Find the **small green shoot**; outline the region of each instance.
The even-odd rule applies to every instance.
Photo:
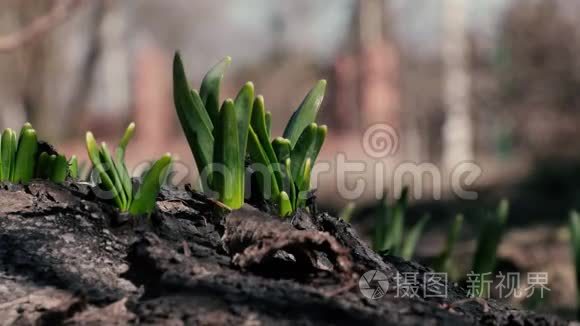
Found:
[[[452,256],[453,252],[461,231],[464,218],[462,214],[458,214],[455,218],[453,223],[447,235],[445,246],[443,250],[440,255],[436,259],[434,265],[434,270],[441,272],[447,273],[451,279],[456,279],[458,273],[453,261]]]
[[[393,206],[389,205],[386,194],[385,195],[379,213],[376,218],[375,227],[375,232],[373,240],[373,248],[377,251],[387,251],[393,255],[400,256],[406,259],[411,259],[424,228],[429,219],[428,215],[423,216],[410,230],[406,231],[404,226],[407,204],[408,188],[404,188],[399,198]]]
[[[3,131],[0,143],[0,181],[19,183],[29,183],[33,178],[47,179],[57,183],[63,183],[69,175],[68,165],[66,159],[63,155],[50,155],[45,152],[39,153],[39,146],[36,132],[32,127],[30,123],[25,123],[21,129],[18,138],[13,130],[8,128]]]
[[[485,287],[488,283],[483,280],[483,275],[494,272],[495,270],[497,259],[497,250],[502,239],[509,212],[509,201],[502,199],[495,213],[488,216],[482,227],[478,238],[478,242],[476,252],[474,258],[472,271],[477,275],[481,276],[479,282],[479,291],[474,295],[481,296],[489,292]]]
[[[339,218],[348,223],[350,223],[353,214],[356,208],[356,204],[353,202],[348,202],[346,206],[343,208],[339,214]]]
[[[253,174],[255,182],[250,189],[259,191],[257,196],[277,204],[281,216],[288,216],[298,208],[306,206],[307,196],[310,189],[310,175],[327,133],[327,126],[319,126],[315,122],[326,88],[326,80],[319,81],[307,95],[289,121],[284,132],[284,136],[271,140],[271,113],[266,111],[263,97],[254,95],[254,86],[250,81],[242,87],[234,101],[228,99],[220,106],[220,85],[226,69],[231,62],[231,58],[227,57],[213,67],[204,77],[199,92],[190,88],[180,55],[176,53],[173,66],[173,87],[175,108],[183,130],[195,159],[198,171],[202,179],[202,191],[214,190],[221,202],[232,209],[237,209],[243,205],[245,197],[246,156],[250,159],[249,169]]]
[[[158,194],[167,176],[171,163],[171,154],[164,154],[159,160],[155,162],[145,175],[139,188],[133,190],[133,184],[126,166],[124,159],[126,148],[134,133],[135,124],[131,123],[128,127],[116,150],[115,158],[112,157],[106,143],[102,143],[98,145],[92,133],[87,131],[86,138],[86,144],[89,157],[100,180],[97,181],[97,186],[102,190],[110,192],[112,198],[112,202],[123,212],[128,212],[133,215],[140,215],[151,214],[155,207],[155,202]],[[75,164],[73,160],[72,165]]]

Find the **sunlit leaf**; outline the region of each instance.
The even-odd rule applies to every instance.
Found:
[[[289,139],[293,147],[297,144],[298,139],[301,135],[306,127],[315,121],[322,101],[323,100],[326,87],[326,80],[320,80],[308,93],[298,108],[293,114],[288,123],[283,134],[284,138]]]
[[[35,171],[35,167],[38,148],[37,136],[35,130],[25,126],[22,130],[16,154],[14,170],[13,182],[18,182],[27,183],[33,178]]]
[[[225,71],[231,62],[231,58],[228,56],[213,67],[212,67],[204,77],[201,84],[199,93],[202,101],[213,124],[216,125],[220,106],[220,85]]]
[[[145,175],[137,193],[128,211],[133,215],[138,215],[151,214],[154,210],[157,197],[162,186],[166,179],[172,159],[170,154],[168,153],[164,155],[157,161],[152,166]]]

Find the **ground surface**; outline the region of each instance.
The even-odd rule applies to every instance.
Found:
[[[149,218],[133,219],[119,214],[109,206],[94,200],[89,190],[80,185],[59,186],[43,183],[34,183],[27,186],[0,185],[0,325],[63,324],[122,325],[126,324],[201,325],[327,325],[421,325],[438,324],[563,325],[568,323],[555,317],[511,309],[496,303],[467,300],[464,291],[455,287],[447,288],[448,298],[428,298],[422,290],[415,299],[399,298],[393,285],[381,299],[368,299],[361,294],[358,284],[361,275],[371,270],[381,271],[392,286],[398,273],[411,272],[421,275],[430,271],[418,264],[390,256],[381,256],[370,250],[347,224],[327,214],[308,215],[302,212],[291,219],[282,220],[249,208],[228,214],[220,205],[188,190],[162,192],[155,214]]]

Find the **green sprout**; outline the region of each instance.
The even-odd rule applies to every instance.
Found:
[[[572,255],[574,260],[575,268],[575,272],[577,292],[576,298],[577,302],[577,316],[580,316],[580,215],[575,211],[570,214],[570,221],[569,228],[571,236],[571,243]]]
[[[244,204],[245,192],[246,157],[250,159],[249,169],[256,180],[254,189],[258,190],[260,196],[277,204],[280,216],[288,216],[298,208],[306,206],[307,193],[310,189],[310,174],[327,132],[326,126],[318,126],[315,121],[325,91],[326,81],[320,81],[308,94],[291,118],[282,136],[271,141],[271,113],[266,111],[262,95],[255,97],[253,84],[249,82],[244,85],[234,100],[228,99],[219,106],[220,85],[224,74],[232,59],[228,57],[216,64],[203,78],[199,91],[192,89],[188,83],[181,57],[176,52],[173,68],[174,99],[176,111],[194,157],[202,182],[202,190],[212,190],[216,192],[220,201],[227,206],[235,210]]]
[[[2,134],[0,144],[0,181],[6,181],[16,183],[28,183],[34,178],[47,179],[57,183],[62,183],[66,180],[67,176],[75,177],[72,164],[76,163],[76,158],[69,163],[64,155],[56,154],[49,154],[45,152],[39,153],[40,151],[36,132],[32,127],[30,123],[25,123],[21,129],[18,139],[14,130],[9,128],[5,129]]]
[[[339,218],[348,223],[351,221],[352,217],[353,214],[356,208],[356,204],[353,202],[348,202],[347,205],[345,205],[339,214]]]
[[[244,201],[244,186],[245,168],[244,164],[248,132],[254,98],[254,88],[252,83],[245,83],[235,100],[228,99],[219,107],[220,84],[226,69],[231,60],[228,56],[210,70],[203,79],[199,92],[190,88],[180,56],[176,52],[173,69],[174,97],[175,107],[182,127],[194,156],[200,176],[204,179],[203,188],[209,188],[216,191],[221,202],[233,209],[241,207]]]
[[[450,275],[450,279],[455,279],[458,275],[457,269],[453,261],[452,256],[453,252],[461,231],[464,218],[462,214],[457,214],[455,219],[448,233],[444,249],[441,253],[436,259],[434,265],[434,269],[439,272],[444,272]]]
[[[425,226],[430,218],[428,215],[423,216],[411,229],[405,232],[404,223],[407,205],[408,192],[408,188],[403,188],[401,195],[394,205],[390,206],[385,194],[382,203],[380,211],[376,219],[375,228],[375,232],[373,240],[373,248],[377,251],[387,251],[393,255],[399,256],[407,260],[412,258],[416,246]]]
[[[477,247],[474,258],[472,271],[479,276],[479,286],[476,295],[481,296],[488,292],[486,286],[489,284],[483,279],[485,274],[489,274],[495,271],[497,260],[497,250],[502,239],[509,212],[509,200],[503,199],[499,204],[495,213],[496,214],[489,214],[482,227],[479,235]]]
[[[115,157],[111,155],[107,146],[104,142],[99,146],[91,132],[87,132],[86,137],[86,144],[89,157],[100,179],[97,185],[102,189],[111,193],[113,203],[123,212],[127,212],[133,215],[141,215],[153,213],[157,196],[167,176],[172,159],[170,154],[163,155],[160,159],[155,162],[145,175],[139,189],[135,189],[128,170],[125,163],[125,154],[127,146],[133,136],[135,128],[135,124],[131,123],[127,128],[115,152]]]
[[[248,140],[248,153],[257,178],[256,186],[263,198],[271,200],[279,206],[279,215],[284,216],[289,215],[297,209],[305,207],[310,187],[311,172],[327,134],[327,129],[325,125],[320,126],[314,122],[324,96],[326,81],[321,80],[309,92],[292,116],[285,129],[283,136],[271,140],[268,113],[265,109],[264,101],[261,95],[257,97],[253,108]]]

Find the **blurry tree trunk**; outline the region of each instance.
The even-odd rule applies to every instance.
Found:
[[[470,78],[468,70],[467,53],[466,10],[467,0],[444,0],[444,30],[445,34],[443,48],[444,74],[444,100],[446,115],[442,133],[443,137],[443,165],[446,171],[450,172],[459,162],[473,159],[473,131],[470,110]]]

